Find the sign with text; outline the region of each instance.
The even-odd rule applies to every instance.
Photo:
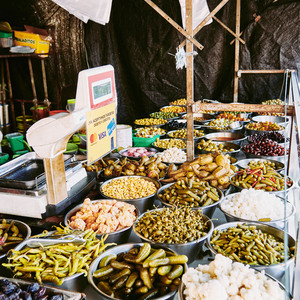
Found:
[[[116,121],[115,104],[113,101],[112,103],[90,111],[86,113],[87,127],[87,164],[89,165],[96,161],[111,151],[116,148]]]

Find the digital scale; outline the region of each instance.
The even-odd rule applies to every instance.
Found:
[[[109,152],[104,146],[109,143],[109,150],[115,149],[116,119],[115,113],[117,104],[115,85],[114,68],[110,65],[84,70],[79,73],[76,95],[75,110],[70,113],[61,113],[39,120],[29,128],[26,134],[27,142],[35,151],[21,156],[5,164],[0,167],[0,201],[1,213],[38,218],[58,214],[71,204],[83,200],[95,182],[95,175],[86,172],[81,163],[68,161],[64,155],[68,141],[75,132],[86,127],[87,133],[88,159],[90,150],[94,153],[93,160],[97,160]],[[102,132],[97,132],[97,128],[101,128]],[[95,159],[95,149],[97,157]]]

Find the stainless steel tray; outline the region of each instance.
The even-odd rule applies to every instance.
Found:
[[[44,168],[43,159],[37,156],[35,152],[29,152],[14,159],[6,163],[0,167],[0,187],[4,187],[9,188],[27,190],[38,189],[45,184],[45,175]],[[65,162],[71,160],[71,156],[65,156]]]

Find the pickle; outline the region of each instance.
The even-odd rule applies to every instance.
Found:
[[[132,272],[128,269],[124,269],[119,272],[111,276],[109,281],[110,281],[111,284],[113,284],[117,281],[122,277],[128,275],[132,274],[130,273]]]
[[[151,289],[153,287],[150,277],[148,270],[149,269],[143,268],[142,268],[140,272],[140,277],[144,284],[144,285],[148,287],[148,289]]]
[[[151,249],[151,245],[148,243],[144,243],[144,244],[141,248],[137,256],[136,261],[138,263],[142,261],[148,257],[150,253]]]
[[[163,257],[166,253],[164,249],[159,249],[157,250],[149,256],[147,258],[143,263],[143,267],[145,268],[150,266],[149,265],[150,261]]]
[[[173,271],[169,272],[168,276],[167,274],[168,279],[171,279],[172,280],[182,275],[183,271],[183,266],[181,265],[175,265],[172,270]]]
[[[114,297],[114,290],[113,292],[110,286],[107,282],[103,281],[99,281],[99,284],[98,282],[97,286],[100,290],[106,294],[111,297]]]
[[[167,274],[171,271],[172,267],[171,265],[165,265],[167,266],[162,266],[158,268],[158,271],[157,271],[159,275],[163,276]]]
[[[167,257],[165,258],[156,259],[154,260],[149,262],[150,267],[157,267],[162,265],[166,265],[169,264],[170,260],[168,259],[171,259]]]
[[[107,266],[110,262],[111,260],[115,260],[117,257],[117,255],[113,254],[109,254],[111,255],[108,255],[105,257],[100,261],[99,266],[102,267]]]
[[[103,267],[99,269],[94,272],[93,277],[98,278],[99,278],[103,276],[107,275],[113,272],[114,270],[114,268],[109,265],[110,266]]]
[[[134,272],[131,274],[130,275],[126,283],[126,288],[131,288],[134,284],[138,278],[139,276],[140,275],[136,272]]]
[[[113,290],[117,290],[120,289],[125,286],[127,280],[129,276],[127,275],[120,277],[115,283],[112,287]]]
[[[123,269],[127,268],[128,269],[133,270],[134,266],[133,265],[126,262],[120,262],[116,260],[112,260],[110,264],[114,269]]]
[[[149,291],[149,292],[145,294],[141,297],[140,296],[139,300],[147,300],[154,297],[154,296],[158,294],[159,290],[160,289],[156,288]]]
[[[138,294],[146,294],[148,291],[149,290],[147,286],[142,286],[138,288],[135,292]]]
[[[187,263],[188,259],[189,258],[185,255],[179,255],[175,256],[172,256],[168,258],[169,260],[169,264],[183,264]]]

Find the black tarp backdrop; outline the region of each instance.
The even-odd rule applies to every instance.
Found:
[[[11,0],[2,4],[0,12],[0,20],[7,21],[14,27],[21,27],[25,24],[48,29],[55,41],[53,49],[55,53],[46,61],[49,95],[50,101],[58,101],[63,109],[67,99],[75,97],[78,72],[83,69],[112,63],[115,69],[119,107],[118,112],[118,123],[132,124],[134,119],[147,116],[169,102],[186,96],[186,73],[184,69],[176,71],[174,54],[178,45],[184,37],[142,0],[113,0],[110,22],[104,26],[90,21],[85,24],[49,0],[30,0],[25,3],[21,0]],[[241,22],[242,38],[246,41],[246,45],[240,45],[240,69],[296,69],[300,70],[300,28],[300,1],[277,0],[274,4],[272,0],[248,0],[242,2]],[[195,56],[194,65],[195,101],[201,99],[214,99],[224,102],[231,102],[233,97],[234,44],[230,46],[233,36],[217,23],[217,21],[203,28],[195,37],[205,48]],[[243,75],[239,87],[239,102],[250,103],[258,103],[265,100],[279,97],[283,78],[283,75]],[[11,63],[14,93],[15,98],[33,99],[26,63],[18,61],[18,63]],[[181,25],[181,14],[178,0],[155,0],[156,4]],[[216,16],[234,31],[235,25],[235,0],[230,0]],[[38,61],[34,65],[39,101],[44,98]],[[211,0],[207,3],[212,11],[220,1]],[[254,22],[255,14],[260,15],[260,21]]]

